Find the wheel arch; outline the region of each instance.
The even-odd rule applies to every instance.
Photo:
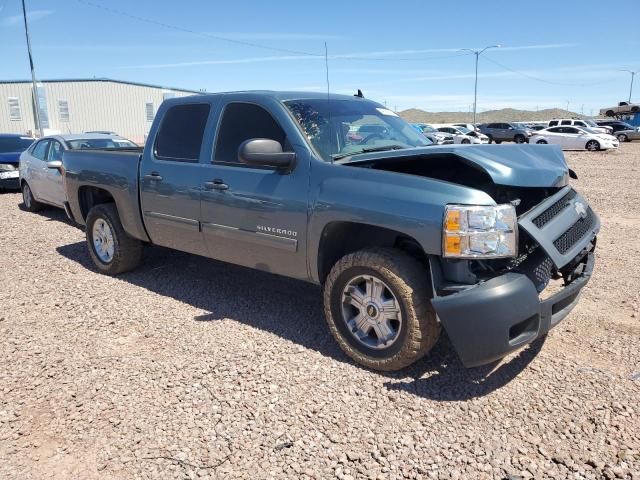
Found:
[[[331,269],[343,256],[366,248],[379,247],[397,248],[405,252],[427,266],[428,256],[418,240],[403,232],[372,224],[350,221],[332,221],[324,226],[321,235],[316,260],[317,273],[315,272],[320,283],[324,283]]]
[[[114,197],[108,190],[99,187],[84,185],[78,188],[78,204],[80,208],[81,216],[82,220],[85,221],[89,212],[95,205],[107,203],[116,203]],[[118,209],[117,203],[116,205],[116,211]]]

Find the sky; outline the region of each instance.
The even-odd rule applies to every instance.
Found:
[[[640,70],[640,27],[627,27],[640,18],[640,0],[617,0],[615,8],[600,0],[473,1],[435,2],[424,0],[327,0],[320,2],[281,0],[271,2],[252,0],[215,1],[26,0],[37,79],[103,77],[211,92],[253,89],[327,91],[326,42],[330,92],[351,94],[361,89],[366,96],[398,111],[413,107],[431,111],[471,111],[473,103],[475,55],[465,50],[500,44],[479,56],[478,111],[510,107],[523,109],[566,108],[586,115],[628,99],[631,75],[621,70]],[[30,79],[30,75],[20,0],[0,0],[0,79]],[[640,75],[636,76],[633,100],[640,103]]]

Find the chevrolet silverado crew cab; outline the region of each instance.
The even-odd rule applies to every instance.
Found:
[[[159,245],[322,285],[325,315],[330,331],[346,354],[365,367],[393,371],[413,363],[432,349],[443,327],[465,366],[489,363],[547,333],[572,310],[592,273],[599,219],[582,196],[569,184],[570,172],[558,147],[522,145],[436,146],[389,109],[361,97],[288,92],[241,92],[195,96],[167,100],[159,108],[143,152],[67,151],[63,157],[67,215],[86,227],[87,248],[98,270],[113,276],[139,266],[144,244]],[[551,280],[563,279],[563,287],[551,294],[544,291]]]

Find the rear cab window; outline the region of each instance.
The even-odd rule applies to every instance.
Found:
[[[160,160],[190,162],[196,163],[199,161],[205,129],[209,117],[210,107],[209,103],[195,103],[193,104],[181,104],[170,107],[165,113],[156,137],[153,151],[156,159]]]

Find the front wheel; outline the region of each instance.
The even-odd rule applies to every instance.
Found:
[[[94,263],[101,272],[108,275],[116,275],[134,269],[141,263],[142,255],[142,242],[129,236],[122,226],[115,204],[110,203],[96,205],[90,210],[86,220],[86,239],[90,254]]]
[[[535,143],[538,144],[548,144],[548,142],[547,141],[542,139],[543,140],[539,140]]]
[[[332,334],[343,351],[356,362],[368,368],[386,371],[398,370],[411,364],[426,354],[433,346],[439,337],[440,327],[430,302],[431,294],[427,270],[413,258],[400,250],[376,248],[348,254],[334,265],[325,283],[324,290],[324,305],[326,321]]]
[[[514,138],[515,143],[521,144],[526,142],[526,138],[522,135],[516,135]]]
[[[625,134],[619,134],[617,137],[620,143],[623,143],[629,141],[628,138],[629,137]]]
[[[46,206],[38,201],[34,198],[30,187],[26,181],[22,183],[22,190],[23,204],[25,209],[30,212],[36,212],[41,210]]]
[[[591,141],[588,141],[585,147],[587,150],[592,151],[596,151],[600,150],[600,143],[594,140],[589,140]]]
[[[470,144],[470,140],[468,139],[462,139],[461,143],[464,144]]]

